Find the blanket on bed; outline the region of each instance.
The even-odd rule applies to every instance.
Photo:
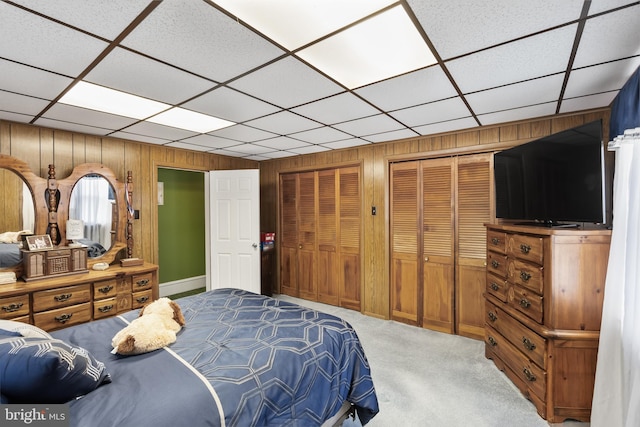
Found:
[[[101,387],[70,404],[71,425],[129,425],[298,426],[318,425],[336,413],[345,400],[354,403],[361,423],[366,424],[378,411],[378,404],[367,360],[356,333],[348,323],[336,317],[264,296],[236,289],[221,289],[177,300],[187,323],[169,348],[138,356],[124,357],[110,354],[110,338],[129,321],[137,317],[137,310],[118,317],[69,328],[51,334],[84,347],[105,364],[112,378],[112,383]]]

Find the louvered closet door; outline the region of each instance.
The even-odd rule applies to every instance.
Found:
[[[412,324],[419,325],[419,318],[418,290],[421,285],[418,260],[421,255],[421,249],[418,242],[420,234],[418,225],[421,218],[421,182],[419,178],[419,162],[391,163],[390,170],[390,258],[390,286],[391,316],[393,320],[397,320]]]
[[[321,302],[333,305],[339,305],[339,267],[337,240],[338,236],[338,221],[337,206],[338,182],[336,170],[318,171],[318,256],[317,299]]]
[[[298,232],[298,205],[297,201],[298,187],[298,174],[282,174],[280,177],[280,227],[278,239],[280,240],[279,246],[280,250],[280,292],[284,294],[297,297],[298,296],[297,273]]]
[[[422,326],[427,328],[449,333],[454,333],[454,259],[455,255],[454,234],[454,165],[455,159],[442,159],[426,160],[421,162],[422,182],[422,243],[423,247],[422,254],[423,259],[422,294]]]
[[[316,300],[317,296],[316,267],[316,249],[317,241],[316,218],[317,202],[316,197],[317,193],[316,184],[316,172],[306,172],[298,174],[298,192],[297,196],[298,202],[298,263],[297,267],[298,271],[297,277],[299,296],[306,299]]]
[[[489,222],[492,216],[491,209],[491,167],[492,157],[489,153],[484,155],[465,156],[458,159],[457,186],[457,204],[456,225],[458,245],[456,272],[456,298],[457,328],[458,334],[483,340],[484,334],[484,301],[483,296],[486,278],[485,272],[486,258],[486,230],[484,224]]]
[[[361,220],[360,171],[359,167],[338,169],[339,179],[339,260],[339,278],[340,306],[360,311],[361,267],[360,248],[361,234]]]

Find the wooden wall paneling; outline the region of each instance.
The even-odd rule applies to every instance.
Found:
[[[102,141],[100,137],[89,135],[87,135],[85,139],[85,157],[84,162],[89,163],[98,163],[102,164]]]
[[[40,157],[39,155],[40,163],[40,177],[47,177],[49,164],[55,164],[55,147],[54,134],[53,130],[45,128],[41,128],[39,133]],[[38,174],[38,171],[34,169],[34,173]]]
[[[9,154],[26,162],[34,173],[37,174],[42,171],[39,155],[34,155],[34,153],[40,153],[41,146],[40,148],[39,128],[25,125],[12,125],[10,132],[11,149]]]
[[[8,123],[0,121],[0,154],[11,155],[11,125]]]

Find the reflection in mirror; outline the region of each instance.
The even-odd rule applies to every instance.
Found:
[[[35,227],[35,214],[33,197],[29,188],[19,175],[9,170],[0,169],[0,268],[13,267],[21,263],[21,256],[20,247],[23,234],[32,234]]]
[[[118,221],[113,221],[116,202],[115,197],[115,191],[106,178],[96,174],[82,176],[74,186],[71,195],[69,205],[69,219],[81,220],[84,224],[84,238],[75,240],[88,247],[88,257],[93,258],[101,257],[111,247],[116,232],[115,228]]]

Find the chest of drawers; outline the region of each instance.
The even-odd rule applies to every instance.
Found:
[[[485,304],[485,354],[509,377],[525,396],[531,400],[542,417],[553,424],[568,419],[589,421],[597,355],[597,351],[610,239],[610,230],[556,229],[507,225],[487,225],[487,262]]]
[[[112,266],[103,271],[93,271],[61,277],[50,277],[31,282],[18,282],[0,286],[0,319],[16,320],[33,324],[45,330],[53,330],[114,315],[141,307],[146,303],[159,297],[158,269],[156,265],[146,263],[139,266],[128,267]]]

